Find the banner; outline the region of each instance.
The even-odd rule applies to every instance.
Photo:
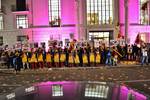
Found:
[[[110,46],[117,46],[119,43],[117,40],[110,40]]]
[[[63,41],[57,41],[57,47],[63,47]]]
[[[15,48],[17,50],[23,49],[22,48],[22,43],[18,41],[17,43],[16,41]]]
[[[22,47],[23,51],[25,48],[26,50],[30,49],[30,43],[29,45],[28,41],[23,41],[22,43]]]
[[[125,46],[125,39],[119,39],[118,41],[120,46]]]
[[[98,48],[100,45],[100,41],[98,40],[94,40],[94,47]]]
[[[30,43],[30,48],[34,48],[34,43]]]

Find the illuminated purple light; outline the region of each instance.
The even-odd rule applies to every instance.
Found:
[[[121,90],[120,91],[121,95],[120,96],[120,100],[127,100],[129,92],[130,93],[132,93],[134,95],[135,99],[136,100],[147,100],[147,97],[133,90],[126,88],[128,87],[122,86],[121,85]]]
[[[139,3],[138,1],[140,0],[128,0],[128,19],[129,17],[128,22],[129,20],[128,38],[130,39],[130,43],[133,44],[135,43],[136,36],[140,33],[145,33],[149,34],[150,32],[150,26],[148,25],[138,25],[139,23]],[[122,35],[125,35],[125,30],[124,26],[125,16],[124,1],[125,0],[120,0],[119,3],[120,7],[119,5],[120,12],[119,10],[119,22],[121,25],[120,30]],[[147,36],[149,37],[147,37],[150,43],[150,35]]]
[[[47,3],[48,5],[48,0],[33,0],[33,2],[29,1],[27,2],[30,10],[33,8],[33,13],[32,13],[32,9],[31,11],[29,11],[28,17],[29,15],[29,24],[33,23],[33,25],[38,27],[41,26],[46,26],[49,28],[41,28],[37,31],[36,31],[33,29],[31,29],[31,32],[26,33],[29,35],[30,41],[32,40],[35,42],[46,42],[46,45],[48,45],[47,43],[50,38],[50,35],[54,35],[54,38],[59,35],[61,35],[61,37],[63,40],[67,38],[67,39],[70,38],[70,33],[74,33],[75,38],[78,39],[78,30],[77,26],[76,26],[78,22],[77,19],[77,6],[75,1],[73,0],[61,0],[61,25],[71,25],[71,27],[66,27],[54,28],[48,27],[49,25],[48,12],[48,8]],[[137,35],[138,33],[142,33],[145,32],[150,33],[149,30],[150,30],[150,26],[144,26],[138,25],[139,21],[139,5],[138,0],[129,0],[129,6],[128,4],[129,9],[128,13],[129,23],[129,31],[128,36],[130,39],[130,43],[134,44]],[[119,22],[121,25],[120,30],[122,35],[124,35],[124,20],[125,22],[124,0],[120,0],[119,3]],[[84,29],[81,29],[80,31],[81,33],[85,33]],[[33,7],[32,6],[31,8],[32,3],[34,4]],[[80,17],[83,15],[81,14],[79,17]],[[68,5],[72,5],[73,6],[68,6]],[[42,12],[39,11],[42,9]],[[147,38],[150,38],[150,34],[149,37]],[[43,5],[40,4],[42,3]],[[81,17],[80,20],[82,19]],[[33,38],[32,36],[33,33]],[[150,42],[150,39],[149,40]]]

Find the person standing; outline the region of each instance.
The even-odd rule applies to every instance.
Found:
[[[43,68],[44,66],[43,58],[43,54],[41,49],[39,49],[37,53],[38,55],[38,64],[39,68]]]
[[[51,59],[50,48],[46,54],[46,59],[47,67],[50,68],[51,66]]]
[[[59,59],[59,67],[61,67],[62,66],[61,61],[61,57],[62,51],[61,47],[58,47],[58,51]]]
[[[7,51],[5,53],[6,59],[6,63],[8,70],[10,67],[10,58],[9,51]]]
[[[106,53],[106,60],[105,64],[111,66],[112,65],[112,61],[111,56],[112,55],[111,52],[110,48],[108,46]]]
[[[141,65],[147,64],[148,66],[148,51],[146,47],[143,47],[142,50],[142,58]]]
[[[22,64],[21,53],[20,55],[17,51],[16,56],[15,65],[15,69],[16,73],[21,71]]]
[[[47,66],[46,65],[46,53],[47,55],[45,48],[42,48],[42,52],[43,60],[43,67]]]
[[[54,56],[54,63],[55,67],[58,67],[59,65],[59,54],[58,49],[59,48],[55,47],[55,50],[54,53],[55,51]]]
[[[64,50],[66,61],[65,62],[65,66],[68,67],[69,65],[69,51],[67,47],[65,47]]]
[[[83,67],[83,48],[81,46],[78,51],[79,63],[80,61],[79,66],[82,67]]]
[[[50,51],[51,56],[51,60],[52,64],[51,62],[53,68],[55,66],[54,59],[55,51],[53,46]]]
[[[132,54],[133,50],[132,52],[132,46],[130,45],[128,45],[128,52],[127,50],[128,55],[128,59],[129,61],[132,60]]]
[[[87,47],[85,49],[88,62],[88,66],[89,68],[91,64],[90,63],[90,56],[91,48],[89,44],[87,42]]]
[[[25,51],[23,51],[22,56],[23,69],[27,69],[27,56]]]

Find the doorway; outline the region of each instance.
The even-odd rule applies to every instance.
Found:
[[[105,43],[109,43],[110,39],[114,38],[113,37],[112,32],[108,31],[90,31],[89,34],[89,40],[93,40],[91,39],[96,40],[103,41]]]

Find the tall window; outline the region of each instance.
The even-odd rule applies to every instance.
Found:
[[[60,17],[61,11],[60,0],[49,0],[49,24],[52,26],[60,26]]]
[[[19,35],[21,36],[17,36],[17,41],[26,41],[28,36],[26,35]]]
[[[87,84],[85,88],[85,97],[92,97],[96,98],[94,97],[98,98],[102,98],[107,99],[109,90],[109,87],[104,85],[99,85],[91,84]]]
[[[53,85],[52,88],[52,96],[63,96],[63,89],[62,85]]]
[[[27,28],[28,28],[28,19],[27,15],[17,15],[16,17],[17,27],[18,29]]]
[[[149,5],[148,0],[139,0],[139,12],[140,10],[139,15],[139,22],[140,24],[144,24],[148,25],[149,23],[149,7],[148,9]]]
[[[113,5],[112,1],[114,0],[87,0],[87,19],[88,25],[92,25],[107,24],[112,24],[113,22]]]
[[[3,28],[3,17],[4,16],[0,15],[0,30],[4,29]]]

